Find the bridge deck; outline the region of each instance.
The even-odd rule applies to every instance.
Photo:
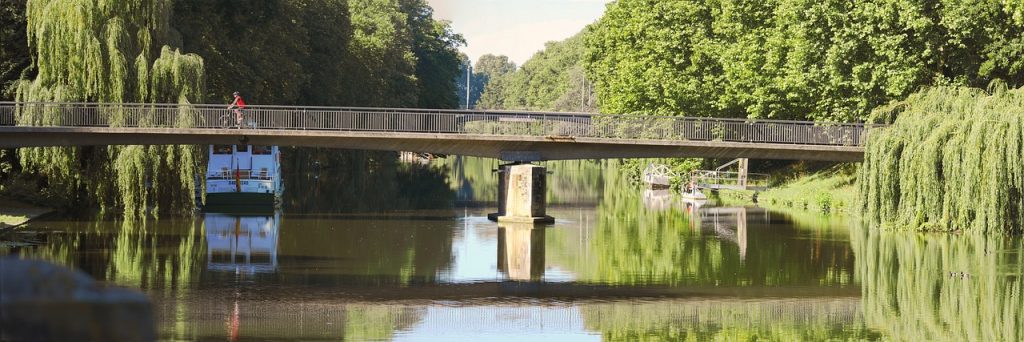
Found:
[[[48,146],[119,145],[130,144],[224,144],[239,143],[423,152],[500,158],[507,153],[527,152],[536,160],[666,157],[700,157],[856,161],[863,158],[862,136],[872,127],[861,124],[821,124],[799,122],[564,113],[357,108],[255,106],[246,109],[246,128],[233,130],[235,116],[222,105],[54,103],[22,103],[0,102],[0,148]]]

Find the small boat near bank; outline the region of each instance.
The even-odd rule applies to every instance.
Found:
[[[274,208],[280,204],[283,191],[283,186],[281,177],[280,150],[278,146],[258,145],[209,145],[209,159],[205,176],[205,193],[204,208],[209,211],[213,208]]]

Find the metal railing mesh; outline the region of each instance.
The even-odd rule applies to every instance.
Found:
[[[234,113],[223,105],[66,103],[51,102],[0,102],[0,126],[171,128],[198,128],[211,129],[240,128],[247,129],[434,133],[545,137],[557,139],[586,138],[671,140],[716,141],[787,144],[862,146],[864,133],[874,126],[856,123],[820,123],[800,121],[760,120],[570,113],[496,111],[441,110],[387,108],[253,106],[243,109],[243,123],[238,126]]]

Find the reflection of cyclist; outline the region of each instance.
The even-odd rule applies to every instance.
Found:
[[[244,109],[246,105],[243,99],[238,91],[233,92],[234,99],[232,103],[228,106],[228,110],[233,109],[236,116],[236,122],[237,128],[241,128],[243,120],[243,116],[242,109]]]

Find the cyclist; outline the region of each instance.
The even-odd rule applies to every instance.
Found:
[[[233,101],[228,107],[229,110],[233,109],[236,116],[236,125],[239,130],[242,126],[243,120],[243,114],[242,109],[245,109],[246,105],[238,90],[233,93]]]

